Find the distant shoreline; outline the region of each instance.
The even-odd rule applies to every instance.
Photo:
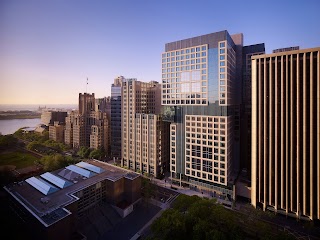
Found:
[[[32,119],[41,118],[41,114],[36,114],[38,115],[11,115],[1,116],[0,114],[0,120],[5,120],[20,119]]]

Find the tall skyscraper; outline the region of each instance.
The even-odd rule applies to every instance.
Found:
[[[263,210],[267,209],[295,217],[313,220],[320,219],[320,48],[313,48],[304,50],[284,51],[278,50],[277,53],[256,56],[252,56],[252,167],[251,202],[254,207],[260,206]]]
[[[79,104],[78,106],[79,114],[83,114],[90,113],[90,112],[95,110],[95,97],[94,93],[90,94],[86,93],[82,94],[83,93],[79,93]]]
[[[137,152],[139,148],[137,145],[137,139],[142,136],[145,137],[149,134],[145,131],[137,131],[136,121],[136,117],[141,118],[135,115],[138,114],[156,114],[160,113],[160,90],[161,92],[160,84],[154,81],[148,82],[141,82],[134,79],[125,79],[122,83],[122,109],[121,113],[122,119],[122,158],[121,165],[127,167],[135,171],[139,171],[149,173],[151,173],[151,165],[141,161],[143,159],[137,157]],[[148,154],[148,148],[144,146],[142,154]]]
[[[257,44],[243,47],[242,56],[242,96],[241,117],[240,121],[241,145],[241,153],[240,170],[246,170],[247,174],[246,176],[248,181],[251,177],[251,103],[251,91],[252,87],[251,80],[251,68],[252,70],[251,61],[251,57],[255,55],[265,54],[265,47],[263,43]]]
[[[108,156],[110,153],[110,125],[109,127],[110,119],[110,98],[95,99],[94,94],[89,94],[85,93],[83,94],[79,93],[79,111],[74,111],[70,113],[66,118],[65,139],[65,143],[73,146],[74,149],[77,150],[82,146],[87,147],[94,149],[102,148]]]
[[[118,76],[120,77],[115,78],[113,83],[111,87],[111,156],[116,158],[120,160],[121,158],[121,125],[122,121],[121,112],[121,90],[122,82],[126,79],[122,76]]]
[[[199,189],[224,193],[233,197],[234,180],[239,169],[240,142],[239,117],[241,98],[241,79],[243,34],[229,35],[228,31],[222,31],[165,44],[165,51],[162,55],[162,91],[161,102],[164,107],[164,118],[171,122],[170,131],[170,168],[172,180],[180,184],[184,182]]]

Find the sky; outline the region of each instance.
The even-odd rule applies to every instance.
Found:
[[[204,0],[58,0],[0,0],[0,104],[77,104],[79,93],[95,93],[96,98],[110,96],[111,85],[116,77],[121,75],[127,78],[136,78],[141,81],[161,81],[161,54],[166,43],[220,31],[226,30],[231,34],[244,33],[244,45],[265,43],[267,53],[271,53],[273,49],[300,45],[300,49],[320,47],[320,0],[288,0],[248,1],[230,0],[226,1]]]

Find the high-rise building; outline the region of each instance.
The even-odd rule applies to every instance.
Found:
[[[79,106],[78,108],[79,114],[83,114],[90,113],[90,112],[95,110],[95,97],[94,93],[90,94],[86,93],[82,94],[83,93],[79,93]]]
[[[300,218],[313,220],[320,219],[320,63],[320,48],[307,49],[290,51],[278,51],[272,54],[252,56],[252,153],[251,202],[253,206]]]
[[[162,120],[162,115],[136,113],[135,118],[135,141],[132,145],[135,149],[135,163],[136,171],[140,171],[144,173],[148,173],[152,175],[157,178],[160,178],[169,168],[169,161],[170,157],[169,152],[169,132],[170,124]]]
[[[73,132],[74,120],[76,113],[75,111],[70,111],[65,119],[65,123],[64,140],[65,144],[69,146],[69,147],[73,147]]]
[[[103,98],[95,99],[94,94],[89,94],[85,93],[83,94],[79,93],[79,111],[75,111],[70,113],[66,119],[65,138],[65,142],[68,144],[72,143],[73,148],[77,150],[78,149],[83,146],[95,149],[101,148],[105,151],[106,155],[110,155],[110,125],[109,127],[110,119],[110,98],[107,97]]]
[[[150,173],[152,169],[142,169],[143,164],[140,159],[137,158],[137,149],[140,149],[136,146],[137,140],[142,134],[145,138],[149,132],[142,131],[138,132],[136,126],[136,113],[155,114],[159,114],[161,105],[160,104],[160,84],[154,81],[148,82],[142,82],[135,79],[125,79],[122,83],[122,109],[121,113],[122,119],[122,156],[121,165],[127,167],[135,171],[139,170],[140,171]],[[143,154],[147,154],[148,149],[143,146]]]
[[[171,121],[170,132],[170,168],[172,181],[180,184],[185,183],[194,188],[223,193],[233,197],[234,180],[239,169],[240,141],[240,125],[241,79],[243,36],[242,34],[229,35],[228,31],[222,31],[165,44],[165,51],[162,55],[162,104],[164,108],[164,119]]]
[[[121,115],[121,85],[125,78],[122,76],[118,76],[120,77],[115,78],[113,83],[111,87],[111,125],[110,123],[111,129],[111,156],[115,158],[120,160],[121,158],[121,124],[122,120]]]
[[[247,175],[246,176],[248,181],[250,179],[251,169],[251,87],[252,89],[251,80],[251,57],[255,55],[265,54],[265,47],[263,43],[260,44],[257,44],[243,47],[242,56],[242,96],[241,117],[240,122],[241,148],[241,152],[240,169],[245,171]],[[250,196],[247,197],[250,198]]]
[[[109,153],[110,143],[110,136],[109,131],[110,133],[109,125],[109,121],[107,115],[107,113],[105,112],[96,111],[91,113],[90,116],[94,120],[91,126],[90,141],[90,148],[93,149],[104,149],[105,153],[107,154]]]
[[[72,137],[73,141],[73,144],[72,145],[75,150],[78,150],[80,147],[85,146],[89,147],[89,143],[86,142],[86,121],[85,116],[82,115],[77,113],[74,117],[73,120],[73,128],[72,126],[73,133]],[[91,127],[90,125],[90,129],[91,131]]]

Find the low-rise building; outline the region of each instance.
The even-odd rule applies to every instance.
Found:
[[[80,221],[94,208],[102,204],[109,204],[122,218],[134,211],[135,205],[141,198],[141,179],[140,175],[121,169],[115,167],[106,163],[94,160],[84,162],[80,162],[52,172],[47,172],[39,176],[31,177],[18,183],[13,183],[3,187],[12,198],[11,202],[14,206],[15,211],[23,221],[27,222],[30,227],[34,239],[70,239],[73,234],[80,232],[79,227]]]
[[[49,125],[49,139],[54,140],[54,141],[63,143],[64,141],[64,133],[65,125],[63,124],[61,124],[57,121],[55,121],[53,125]]]

